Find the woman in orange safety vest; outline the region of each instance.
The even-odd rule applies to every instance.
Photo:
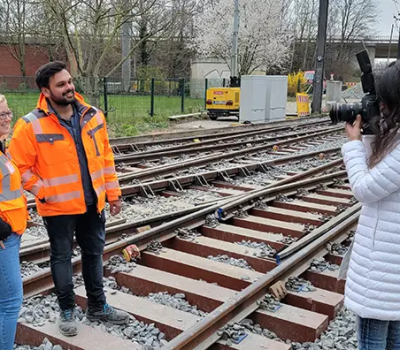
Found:
[[[28,214],[26,200],[21,187],[21,177],[18,168],[5,148],[4,141],[9,134],[12,117],[12,112],[9,110],[7,102],[4,96],[0,94],[0,350],[12,350],[14,342],[19,311],[22,303],[23,296],[22,281],[20,271],[19,254],[19,250],[22,234],[26,228]]]

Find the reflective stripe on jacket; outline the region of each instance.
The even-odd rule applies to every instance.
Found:
[[[11,227],[14,233],[21,234],[26,230],[28,214],[27,209],[27,203],[21,187],[21,177],[17,165],[12,160],[10,155],[6,151],[6,155],[0,151],[0,216],[2,220],[8,223]]]
[[[23,187],[37,197],[36,201],[39,214],[45,216],[80,214],[86,212],[86,207],[81,177],[79,162],[74,140],[66,128],[62,127],[56,115],[50,112],[48,106],[46,98],[41,93],[36,110],[19,119],[15,126],[9,150],[18,166],[22,175]],[[110,146],[104,117],[101,111],[86,104],[81,96],[76,93],[76,106],[80,115],[81,133],[82,140],[86,155],[93,188],[97,196],[97,207],[99,212],[104,209],[106,194],[109,201],[117,200],[121,193],[115,169],[113,152]]]

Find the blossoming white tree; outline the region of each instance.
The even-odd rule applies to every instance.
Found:
[[[249,74],[256,70],[270,71],[271,68],[278,69],[284,68],[290,57],[291,35],[292,31],[285,26],[284,15],[284,1],[270,0],[239,0],[240,16],[238,47],[239,75]],[[215,0],[204,8],[204,12],[196,17],[194,22],[195,36],[192,47],[197,50],[198,54],[204,57],[214,57],[224,59],[230,68],[232,49],[232,39],[234,8],[234,0]]]

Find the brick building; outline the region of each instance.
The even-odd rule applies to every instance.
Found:
[[[36,71],[41,65],[49,62],[47,50],[43,47],[36,45],[31,45],[27,44],[25,49],[26,51],[26,76],[34,76]],[[11,76],[20,77],[22,76],[19,62],[15,59],[11,53],[13,49],[11,46],[0,43],[0,76]]]
[[[25,60],[26,78],[22,77],[20,65],[17,59],[13,57],[14,47],[0,39],[0,90],[13,90],[25,86],[29,88],[37,88],[34,80],[35,73],[40,66],[48,62],[49,62],[49,54],[47,48],[36,41],[27,39],[27,43],[25,46]],[[65,60],[65,55],[55,52],[52,54],[56,56],[54,59],[58,59]]]

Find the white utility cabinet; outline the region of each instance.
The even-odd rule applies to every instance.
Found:
[[[286,114],[287,92],[287,87],[288,81],[287,76],[266,76],[250,75],[241,77],[240,98],[240,106],[239,121],[242,122],[249,121],[253,123],[259,123],[285,120]]]

